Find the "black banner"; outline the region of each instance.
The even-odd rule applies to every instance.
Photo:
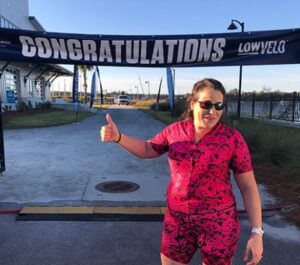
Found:
[[[9,61],[17,61],[43,63],[119,66],[148,67],[165,67],[169,66],[176,67],[212,66],[253,65],[282,64],[295,64],[300,63],[300,29],[296,29],[234,33],[187,35],[131,36],[71,34],[8,29],[0,28],[0,60]]]

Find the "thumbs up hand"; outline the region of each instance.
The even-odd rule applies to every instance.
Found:
[[[119,141],[120,135],[120,133],[117,127],[113,121],[109,113],[108,115],[107,113],[106,118],[108,124],[106,126],[102,126],[101,129],[101,138],[102,142],[115,142]]]

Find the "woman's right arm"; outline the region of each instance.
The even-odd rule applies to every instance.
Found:
[[[107,114],[106,119],[108,123],[106,126],[102,126],[101,129],[101,138],[103,142],[115,142],[128,151],[138,157],[146,159],[147,158],[154,158],[159,156],[159,154],[153,150],[153,149],[150,143],[139,139],[128,136],[120,132],[115,124],[109,114]]]

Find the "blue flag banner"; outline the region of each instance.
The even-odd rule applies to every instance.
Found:
[[[96,35],[46,32],[0,28],[0,58],[4,61],[16,61],[42,63],[65,64],[102,65],[144,67],[176,67],[221,66],[248,65],[287,64],[300,64],[300,29],[295,29],[233,33],[204,34],[190,35],[158,35],[154,36],[142,35],[129,36],[125,35]]]
[[[167,74],[167,84],[168,88],[169,102],[170,107],[172,114],[174,110],[174,88],[172,72],[171,68],[168,67],[166,70]]]
[[[74,104],[74,107],[77,112],[78,109],[78,83],[79,79],[78,70],[78,66],[76,65],[74,65],[73,77],[72,92],[72,100]]]
[[[99,81],[100,87],[100,100],[101,104],[104,104],[103,99],[103,91],[102,84],[100,76],[100,72],[98,67],[97,65],[96,69]]]
[[[92,108],[94,100],[96,88],[96,70],[95,70],[92,77],[91,87],[91,91],[90,104],[90,108]]]

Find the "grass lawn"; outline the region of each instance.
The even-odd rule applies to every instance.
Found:
[[[267,124],[258,120],[246,119],[242,119],[237,127],[245,138],[248,144],[251,154],[257,182],[263,184],[269,193],[277,198],[277,205],[270,205],[270,208],[273,207],[293,205],[299,205],[291,211],[287,212],[281,212],[284,218],[289,222],[300,227],[300,132],[299,128],[284,127],[277,125]],[[143,106],[141,110],[161,121],[167,125],[177,120],[179,118],[172,118],[170,112],[156,111],[148,109]],[[224,121],[233,127],[232,120],[225,118]]]
[[[178,118],[172,117],[170,111],[157,111],[149,109],[143,108],[139,109],[146,113],[150,115],[156,119],[167,125],[172,123],[178,120]]]
[[[41,112],[37,111],[24,112],[14,113],[10,115],[3,112],[3,121],[4,129],[12,129],[31,128],[46,127],[66,124],[71,123],[76,121],[75,112],[71,111],[56,110],[50,109],[52,110],[45,110]],[[87,117],[94,115],[89,112],[78,112],[78,121],[82,120]]]
[[[93,108],[100,109],[106,109],[110,106],[112,105],[110,104],[93,104]]]

